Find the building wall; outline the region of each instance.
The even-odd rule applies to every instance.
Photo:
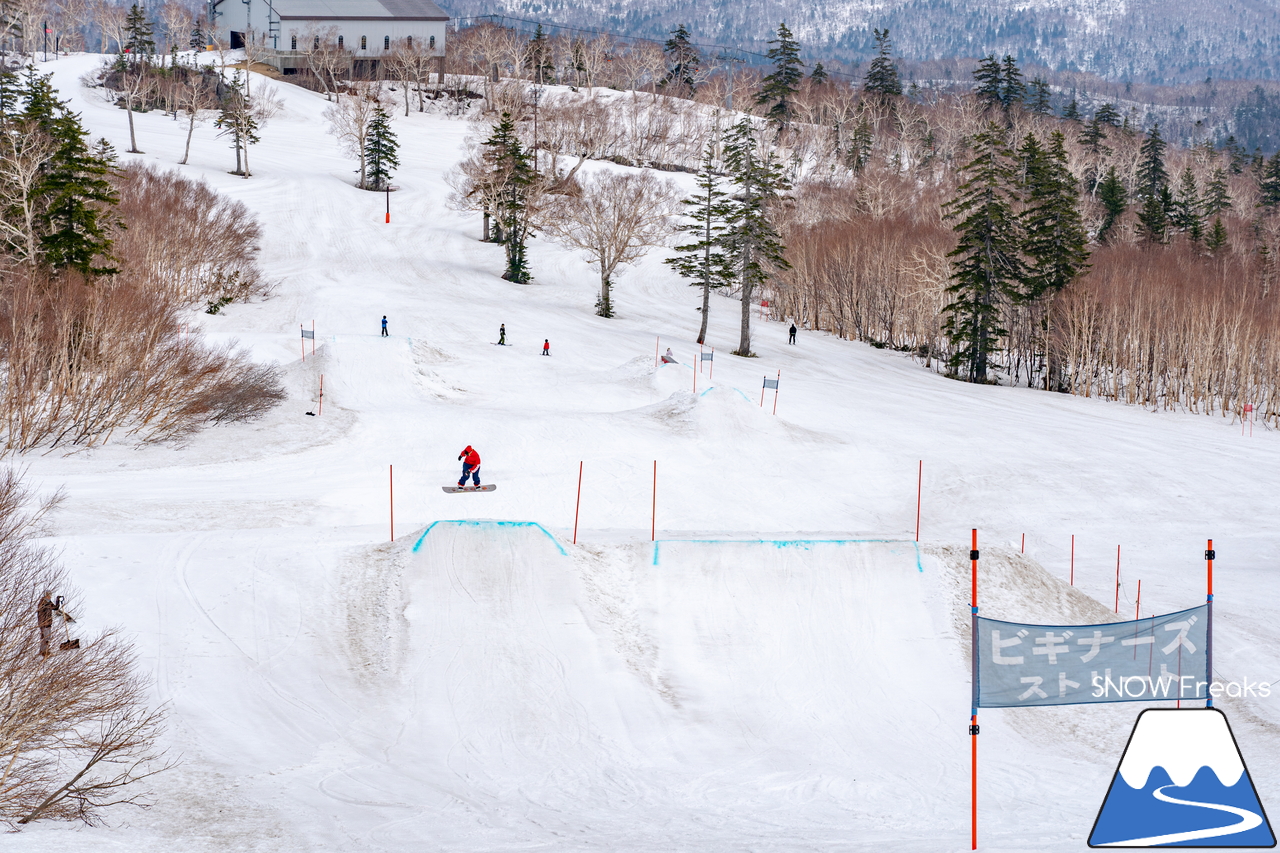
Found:
[[[306,50],[306,36],[331,32],[336,36],[342,36],[344,48],[350,52],[354,59],[379,58],[386,52],[385,46],[388,36],[392,46],[401,39],[411,35],[415,43],[427,48],[434,36],[434,55],[443,56],[445,51],[446,21],[407,21],[391,19],[368,19],[364,20],[322,20],[318,21],[286,20],[281,22],[278,50]],[[293,47],[293,36],[297,36],[297,47]],[[367,39],[363,48],[361,38]]]

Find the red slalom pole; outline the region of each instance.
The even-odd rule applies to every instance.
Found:
[[[1025,534],[1023,532],[1021,542],[1021,553],[1025,553]]]
[[[579,478],[577,492],[577,498],[575,504],[575,515],[573,535],[573,544],[576,544],[576,536],[578,527],[580,503],[583,466],[583,462],[580,460]]]
[[[660,335],[655,338],[655,368],[660,366],[659,354],[660,340]]]
[[[711,366],[709,372],[709,379],[713,381],[714,369],[714,363],[715,365],[714,356],[714,347],[711,347],[711,355],[712,353]]]
[[[1141,579],[1139,579],[1137,586],[1137,598],[1135,608],[1135,620],[1141,619],[1140,618],[1141,583]],[[1136,646],[1135,648],[1135,658],[1136,656]]]
[[[978,561],[979,557],[977,529],[972,529],[971,548],[971,602],[972,618],[971,639],[973,662],[972,678],[973,692],[969,731],[971,742],[971,850],[977,850],[978,846],[977,802],[978,784],[977,778],[978,738],[979,729],[977,712],[978,702],[977,682],[978,668],[977,652],[978,594]]]
[[[303,362],[305,363],[306,349],[305,338],[302,334],[303,330],[302,324],[300,324],[300,343],[301,357]]]
[[[923,461],[920,459],[918,469],[917,507],[916,524],[916,534],[915,539],[917,543],[919,542],[921,510],[922,478]]]
[[[394,495],[393,472],[393,466],[389,464],[389,497],[390,525],[391,541],[394,542]]]
[[[653,469],[653,486],[651,512],[651,541],[656,541],[656,485],[657,463],[655,459]]]
[[[777,374],[777,383],[775,386],[775,399],[773,409],[773,415],[776,416],[776,412],[778,397],[780,382],[780,369]]]
[[[1074,536],[1072,533],[1071,538],[1071,546],[1070,569],[1070,585],[1074,587]]]
[[[1117,545],[1117,552],[1116,575],[1115,604],[1114,612],[1118,614],[1118,600],[1120,588],[1120,564],[1121,546]]]

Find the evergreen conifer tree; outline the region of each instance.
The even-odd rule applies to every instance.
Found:
[[[532,280],[527,261],[527,239],[531,236],[532,212],[531,198],[537,179],[530,156],[519,141],[511,113],[503,113],[491,136],[481,144],[485,149],[484,158],[493,177],[494,191],[495,217],[500,230],[500,239],[505,243],[507,264],[502,277],[515,283],[526,283]]]
[[[1160,190],[1168,184],[1168,175],[1164,165],[1164,154],[1166,146],[1157,123],[1142,144],[1139,152],[1140,160],[1136,181],[1136,195],[1144,200],[1155,197],[1159,198]]]
[[[375,107],[373,118],[370,121],[365,149],[366,171],[366,190],[383,191],[388,188],[394,169],[400,165],[398,159],[398,143],[395,135],[390,126],[390,117],[382,107]]]
[[[1260,204],[1264,209],[1271,210],[1280,205],[1280,151],[1266,161],[1259,175]]]
[[[148,19],[143,8],[134,3],[126,16],[124,52],[128,54],[131,62],[137,62],[148,63],[155,52],[154,32],[152,24]]]
[[[1216,167],[1205,188],[1203,204],[1203,210],[1206,217],[1215,217],[1232,206],[1227,177],[1226,170],[1221,167]]]
[[[259,141],[257,133],[258,124],[254,115],[251,101],[245,90],[244,84],[240,73],[236,72],[228,83],[221,104],[220,113],[214,124],[219,130],[219,136],[230,137],[236,156],[236,167],[232,174],[240,175],[247,179],[250,175],[248,163],[248,146]]]
[[[1052,114],[1050,86],[1042,77],[1036,77],[1030,82],[1027,100],[1027,107],[1033,114],[1042,115],[1048,115]]]
[[[1226,245],[1228,237],[1225,227],[1220,217],[1215,217],[1212,228],[1210,229],[1205,241],[1206,249],[1212,254],[1216,254],[1222,247]]]
[[[36,223],[39,239],[42,264],[54,271],[73,269],[85,275],[106,275],[117,271],[109,265],[112,241],[109,235],[111,220],[110,208],[119,201],[107,177],[110,165],[94,156],[86,141],[87,133],[78,119],[56,95],[48,76],[40,76],[29,69],[19,96],[24,107],[14,115],[31,131],[46,134],[57,147],[31,194],[38,199],[33,206],[40,211]]]
[[[690,34],[685,25],[681,24],[671,32],[671,38],[665,43],[664,48],[668,64],[667,72],[662,84],[664,89],[673,90],[686,97],[693,97],[696,91],[696,76],[700,68],[702,60],[701,51],[690,42]]]
[[[1068,169],[1064,134],[1054,131],[1047,151],[1042,149],[1033,135],[1028,134],[1019,153],[1028,164],[1025,196],[1026,206],[1021,218],[1025,236],[1023,252],[1028,260],[1028,275],[1024,283],[1022,298],[1035,301],[1046,294],[1059,292],[1077,278],[1088,267],[1087,235],[1078,209],[1079,197],[1077,182]]]
[[[1081,116],[1079,109],[1077,100],[1073,97],[1064,109],[1063,116],[1064,120],[1075,121],[1080,120]]]
[[[828,82],[829,76],[824,67],[822,62],[817,62],[814,67],[810,75],[810,80],[815,86],[820,86]]]
[[[697,342],[704,344],[708,326],[711,290],[734,285],[736,278],[723,244],[733,207],[728,195],[720,185],[720,180],[714,168],[713,145],[708,143],[696,181],[697,190],[682,202],[690,221],[679,226],[679,230],[689,235],[692,241],[675,247],[680,254],[665,261],[677,273],[690,281],[690,286],[702,287],[702,320]]]
[[[762,87],[756,98],[756,104],[770,106],[765,116],[780,128],[789,127],[795,111],[794,98],[803,77],[802,64],[799,59],[799,47],[785,23],[780,23],[776,37],[767,43],[773,45],[767,54],[775,69],[762,80]]]
[[[1106,213],[1105,217],[1096,236],[1097,242],[1102,243],[1108,239],[1117,221],[1127,208],[1128,202],[1127,192],[1116,171],[1115,167],[1111,166],[1108,170],[1106,176],[1098,185],[1098,199],[1102,204]]]
[[[1011,154],[1004,139],[1004,130],[992,122],[972,140],[973,158],[960,170],[965,179],[956,197],[944,207],[946,219],[954,221],[959,243],[949,255],[953,260],[952,283],[945,289],[952,299],[943,309],[946,319],[942,328],[954,348],[948,364],[955,375],[971,382],[986,382],[990,360],[1005,332],[1000,326],[1000,303],[1020,297],[1022,282],[1029,276],[1021,254],[1023,234],[1011,192],[1016,180]]]
[[[788,269],[780,236],[771,221],[779,196],[788,186],[781,169],[771,155],[762,156],[758,149],[751,120],[745,116],[727,132],[724,144],[724,161],[730,177],[736,187],[721,244],[740,287],[741,309],[740,342],[734,354],[751,357],[750,320],[752,301],[757,288],[767,283],[773,272]]]
[[[1166,241],[1168,235],[1169,221],[1169,210],[1172,204],[1171,194],[1167,186],[1162,186],[1157,193],[1145,196],[1138,212],[1139,230],[1145,240],[1152,243],[1162,243]]]
[[[845,155],[846,164],[855,172],[860,172],[869,161],[874,143],[874,136],[868,119],[865,113],[860,111],[858,121],[850,138]]]
[[[526,56],[525,63],[531,74],[533,81],[539,85],[555,83],[555,67],[551,60],[551,50],[546,35],[540,23],[536,25],[535,31],[526,48]]]
[[[1006,55],[1001,68],[1001,88],[1000,97],[1001,105],[1006,112],[1016,105],[1020,105],[1024,102],[1026,94],[1026,87],[1023,81],[1023,76],[1017,65],[1015,58],[1011,55]]]
[[[995,55],[991,54],[984,58],[974,72],[975,85],[974,92],[980,103],[987,108],[993,108],[1003,105],[1003,76],[1001,66]]]
[[[1100,125],[1104,125],[1114,127],[1119,127],[1122,121],[1119,113],[1113,104],[1109,103],[1105,103],[1096,110],[1094,117],[1094,121]]]
[[[877,49],[877,54],[870,64],[863,88],[866,94],[882,98],[901,95],[903,90],[898,70],[892,59],[892,47],[889,36],[889,29],[872,29]]]
[[[1194,243],[1199,243],[1204,235],[1202,204],[1198,187],[1192,170],[1188,165],[1180,176],[1178,192],[1174,200],[1171,218],[1172,224]]]

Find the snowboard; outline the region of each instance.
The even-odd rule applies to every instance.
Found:
[[[466,486],[462,487],[454,486],[446,486],[442,487],[443,491],[447,493],[451,493],[492,491],[496,490],[496,485],[492,484],[486,484],[478,487],[474,486]]]

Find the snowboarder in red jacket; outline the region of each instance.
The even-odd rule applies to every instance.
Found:
[[[460,454],[458,459],[463,461],[462,476],[458,483],[458,487],[464,487],[469,476],[473,479],[474,486],[478,488],[480,485],[479,472],[481,461],[479,454],[472,446],[468,445]]]

